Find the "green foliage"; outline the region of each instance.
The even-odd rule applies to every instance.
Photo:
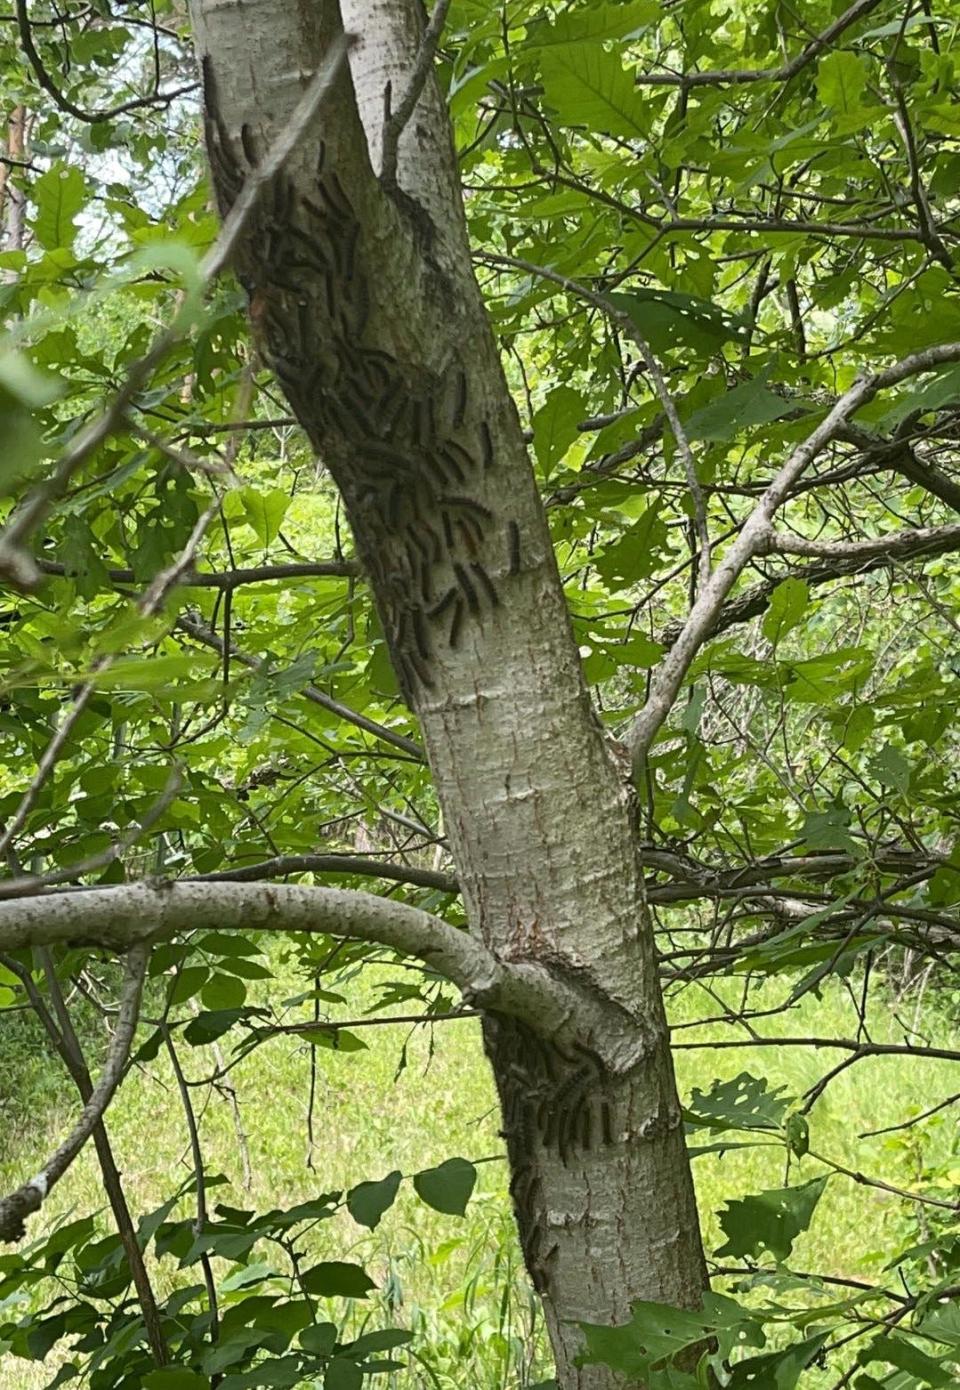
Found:
[[[489,5],[457,0],[440,49],[474,244],[530,263],[485,279],[490,311],[532,442],[588,683],[611,732],[627,724],[695,596],[696,513],[678,446],[636,345],[594,299],[604,293],[655,352],[692,448],[718,560],[782,460],[807,437],[858,373],[960,335],[957,283],[957,4],[944,0],[913,10],[882,0],[826,46],[807,48],[845,9],[823,0],[793,10],[761,0]],[[276,858],[368,852],[430,870],[441,830],[427,772],[402,739],[416,741],[366,588],[347,574],[309,574],[227,587],[182,587],[147,621],[134,598],[182,552],[215,489],[222,503],[196,557],[201,573],[353,559],[330,481],[277,403],[275,385],[248,351],[243,293],[226,279],[201,303],[196,268],[215,234],[193,105],[180,100],[84,122],[65,115],[24,64],[9,27],[0,38],[4,95],[31,113],[29,160],[8,175],[26,201],[25,236],[15,237],[7,197],[0,265],[0,518],[48,470],[148,350],[160,322],[178,329],[129,410],[58,501],[36,544],[45,586],[0,602],[0,823],[16,814],[55,728],[63,734],[54,774],[38,783],[19,838],[20,868],[91,886],[145,876],[211,874]],[[845,1039],[918,1040],[920,987],[948,1001],[960,887],[955,559],[932,550],[884,560],[766,555],[738,582],[649,759],[640,808],[667,980],[684,984],[706,963],[723,998],[722,1027],[742,1042],[771,991],[820,1038],[842,1027],[826,1006],[837,979],[875,1010],[902,993],[903,1029],[844,1019]],[[426,1151],[402,1163],[389,1132],[321,1197],[215,1209],[200,1232],[186,1190],[142,1203],[141,1242],[158,1265],[177,1364],[158,1370],[149,1359],[125,1257],[104,1217],[76,1216],[0,1262],[0,1357],[41,1365],[45,1384],[140,1385],[156,1390],[320,1383],[333,1390],[382,1376],[434,1338],[430,1383],[453,1384],[468,1354],[500,1385],[537,1378],[486,1274],[470,1273],[463,1335],[414,1304],[416,1330],[359,1325],[353,1301],[389,1311],[400,1257],[380,1246],[376,1266],[327,1231],[391,1233],[412,1198],[419,1222],[473,1217],[477,1165],[445,1154],[467,1145],[438,1126]],[[761,1064],[698,1073],[685,1112],[717,1255],[748,1268],[700,1317],[639,1304],[627,1329],[589,1329],[587,1355],[676,1390],[702,1373],[660,1363],[716,1337],[704,1358],[730,1387],[818,1388],[850,1369],[854,1390],[956,1384],[960,1329],[943,1292],[960,1278],[956,1156],[933,1116],[864,1158],[845,1114],[828,1126],[810,1094],[830,1064],[810,1051],[800,1081]],[[155,952],[136,1066],[164,1067],[166,1038],[207,1077],[277,1055],[290,1022],[313,1068],[367,1066],[372,1049],[352,1007],[374,951],[320,940],[271,957],[252,932],[190,936]],[[801,480],[775,521],[802,541],[834,544],[955,521],[960,370],[954,363],[884,390]],[[156,56],[163,91],[194,79],[182,10],[159,0],[157,54],[142,23],[31,6],[35,43],[68,100],[96,114],[149,90]],[[6,1120],[16,1158],[29,1144],[17,1096],[73,1113],[42,1058],[43,1034],[24,1029],[20,977],[0,966]],[[899,1199],[849,1225],[842,1254],[828,1238],[837,1204],[881,1193],[859,1180],[885,1158],[895,1187],[948,1206]],[[435,977],[405,972],[364,1007],[449,1012]],[[64,951],[54,963],[66,988],[108,998],[116,979],[86,952]],[[870,1308],[790,1272],[812,1250],[820,1273],[875,1281]],[[780,69],[807,54],[790,79],[647,85],[649,76]],[[463,915],[450,894],[409,884],[392,891],[459,924]],[[202,1260],[214,1261],[225,1303],[215,1346]],[[890,1085],[904,1111],[925,1091],[914,1060]],[[290,870],[301,880],[371,887],[347,867]],[[145,1147],[173,1110],[171,1091],[137,1122]],[[410,1259],[452,1260],[441,1225]],[[79,683],[95,674],[95,691],[76,721],[63,721]],[[590,288],[592,300],[537,277],[547,266]],[[96,1062],[103,1038],[82,1011],[82,1039]],[[882,1109],[890,1098],[875,1078],[863,1102]],[[276,980],[290,973],[292,1001],[276,1006]],[[940,1072],[929,1105],[958,1090]],[[84,1212],[103,1201],[95,1183],[83,1193]],[[39,960],[17,962],[46,988]]]

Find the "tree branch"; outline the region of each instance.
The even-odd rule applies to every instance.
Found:
[[[231,590],[244,585],[279,581],[297,578],[358,577],[362,572],[358,562],[347,560],[295,563],[274,566],[240,567],[217,573],[189,571],[179,579],[178,586],[186,588],[211,588]],[[55,577],[68,577],[71,572],[67,566],[58,562],[39,560],[36,565],[42,573]],[[135,584],[137,579],[133,570],[126,568],[113,568],[106,571],[112,584]]]
[[[759,82],[786,82],[810,64],[827,47],[846,30],[877,7],[881,0],[856,0],[853,4],[819,35],[812,40],[794,59],[774,69],[748,69],[720,70],[682,74],[646,74],[637,78],[638,85],[655,86],[677,86],[685,88],[719,85],[741,85]]]
[[[788,575],[802,580],[811,587],[890,567],[895,561],[912,558],[928,559],[960,549],[960,533],[955,525],[926,529],[930,539],[917,541],[916,548],[895,552],[877,549],[873,554],[835,555],[818,563],[791,569]],[[715,621],[706,634],[707,639],[715,638],[732,627],[751,620],[765,612],[775,590],[786,574],[754,585],[722,606]],[[666,647],[672,647],[679,639],[682,628],[679,624],[661,632],[657,639]],[[923,528],[896,534],[907,537],[924,535]],[[866,551],[879,544],[872,541],[839,544],[862,545]],[[941,532],[939,541],[931,538]],[[796,537],[798,547],[804,543]]]
[[[186,881],[209,882],[253,882],[282,877],[297,873],[336,873],[375,877],[432,889],[453,895],[460,893],[458,881],[451,875],[428,869],[342,853],[281,856],[268,860],[202,875]]]
[[[647,701],[628,730],[625,739],[637,770],[642,766],[647,750],[672,708],[684,678],[700,647],[716,626],[727,595],[750,560],[762,551],[769,538],[772,518],[801,474],[835,437],[846,421],[880,392],[910,377],[960,359],[960,343],[949,343],[913,354],[885,369],[859,379],[835,404],[818,427],[788,456],[698,596],[671,649],[652,674]]]
[[[114,887],[45,894],[0,905],[0,952],[10,952],[31,946],[80,941],[121,951],[199,929],[318,933],[370,942],[419,959],[457,986],[468,1004],[516,1017],[546,1036],[561,1042],[592,1035],[606,1064],[613,1070],[628,1070],[644,1057],[652,1042],[641,1022],[623,1015],[599,996],[575,988],[541,965],[499,962],[477,938],[413,906],[362,892],[304,886],[152,880]]]
[[[79,1122],[36,1176],[0,1201],[0,1241],[15,1242],[25,1235],[24,1219],[39,1209],[53,1187],[68,1169],[102,1120],[106,1108],[122,1078],[137,1026],[142,989],[150,948],[146,940],[133,940],[127,951],[125,973],[115,1031],[102,1074],[84,1107]]]
[[[937,554],[960,548],[960,523],[936,527],[906,529],[884,536],[853,541],[816,541],[782,532],[771,532],[764,541],[762,553],[791,554],[848,560],[875,559],[890,561],[932,551]]]
[[[59,109],[87,124],[98,124],[135,110],[157,105],[169,105],[178,98],[197,89],[198,84],[194,82],[167,92],[157,92],[152,96],[131,99],[107,110],[91,112],[77,106],[57,87],[46,68],[33,41],[31,21],[28,14],[26,0],[15,0],[15,11],[21,44],[38,83],[42,90],[50,96]]]

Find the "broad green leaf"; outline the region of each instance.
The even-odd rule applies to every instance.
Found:
[[[333,1323],[321,1322],[304,1328],[299,1335],[299,1340],[304,1349],[314,1355],[326,1357],[331,1354],[337,1342],[337,1328]]]
[[[605,1364],[631,1380],[646,1381],[652,1368],[714,1336],[722,1353],[730,1346],[762,1345],[765,1339],[755,1315],[724,1295],[707,1293],[701,1313],[647,1301],[632,1303],[630,1323],[615,1327],[581,1324],[586,1345],[578,1360],[580,1364]],[[675,1372],[662,1383],[664,1390],[697,1390],[702,1381]]]
[[[189,1369],[173,1367],[166,1367],[146,1373],[143,1379],[144,1390],[209,1390],[209,1381],[207,1377]]]
[[[729,1081],[715,1080],[710,1091],[705,1094],[695,1087],[684,1116],[688,1123],[720,1130],[779,1130],[790,1101],[782,1086],[771,1090],[766,1078],[758,1078],[745,1071]]]
[[[856,852],[856,844],[849,834],[849,827],[852,819],[850,811],[842,805],[834,805],[822,811],[811,812],[805,818],[802,832],[805,843],[812,849]]]
[[[388,1328],[373,1331],[362,1335],[349,1345],[348,1349],[351,1354],[359,1358],[394,1349],[410,1343],[413,1338],[413,1333],[403,1329]]]
[[[923,384],[908,391],[878,422],[878,427],[885,432],[892,430],[914,412],[929,413],[960,402],[960,362],[947,367],[928,378]]]
[[[360,1390],[363,1380],[363,1370],[356,1362],[338,1356],[331,1361],[324,1372],[323,1390]]]
[[[244,487],[238,491],[245,521],[254,531],[260,544],[266,549],[273,541],[279,532],[291,500],[288,492],[275,488],[261,491],[253,487]]]
[[[870,62],[865,56],[842,50],[830,53],[820,60],[817,78],[817,92],[823,104],[830,109],[837,130],[844,133],[862,129],[870,120],[874,113],[863,103],[870,72]]]
[[[203,986],[209,977],[210,972],[206,966],[189,966],[181,970],[174,981],[169,996],[169,1002],[174,1005],[182,1003],[196,995]]]
[[[32,224],[38,243],[46,249],[71,248],[76,234],[76,219],[88,196],[87,184],[82,172],[76,165],[58,161],[32,182],[30,196],[37,209]]]
[[[606,50],[597,41],[556,45],[543,51],[541,62],[542,75],[548,101],[557,110],[560,122],[567,126],[581,126],[589,130],[632,139],[643,138],[651,126],[651,109],[649,100],[637,87],[632,73],[625,70],[617,53]]]
[[[774,646],[801,621],[809,602],[809,587],[804,580],[797,578],[787,578],[777,585],[772,594],[767,611],[764,615],[762,623],[762,633]]]
[[[630,293],[616,292],[608,297],[631,318],[653,351],[658,354],[685,348],[691,350],[704,360],[717,354],[724,344],[744,338],[744,327],[729,311],[710,301],[674,291],[641,289]]]
[[[822,1332],[785,1350],[747,1358],[734,1366],[725,1390],[795,1390],[805,1369],[814,1364],[823,1346],[830,1336],[830,1332]]]
[[[912,773],[911,765],[900,749],[891,744],[885,744],[870,763],[872,774],[885,786],[894,788],[905,796],[909,790]]]
[[[829,1179],[829,1174],[796,1187],[771,1190],[740,1199],[730,1199],[725,1209],[718,1213],[719,1223],[728,1240],[717,1251],[718,1257],[755,1258],[766,1250],[779,1262],[787,1259],[798,1236],[809,1227],[815,1210]]]
[[[555,44],[563,44],[631,38],[661,17],[662,11],[656,0],[629,0],[622,4],[604,3],[596,4],[581,0],[558,15],[552,26],[538,21],[530,26],[531,47],[535,49]]]
[[[210,977],[203,986],[201,992],[201,999],[205,1009],[212,1011],[239,1009],[245,1003],[247,990],[242,980],[224,973],[217,973]]]
[[[759,379],[751,379],[733,388],[693,413],[684,423],[688,437],[693,440],[728,441],[747,428],[772,422],[797,409],[797,402],[788,400],[772,391]]]
[[[937,1390],[941,1387],[956,1387],[955,1361],[952,1357],[949,1366],[934,1358],[914,1343],[897,1334],[877,1336],[858,1357],[858,1364],[867,1365],[879,1361],[886,1362],[916,1378],[919,1385]]]
[[[338,1297],[365,1298],[376,1286],[361,1266],[350,1262],[332,1261],[318,1264],[306,1271],[302,1280],[304,1289],[309,1293],[324,1297]]]
[[[576,425],[588,414],[585,399],[581,393],[568,386],[560,385],[550,392],[546,400],[534,417],[534,445],[538,460],[545,477],[549,478],[556,465],[563,457],[572,443],[580,436]]]
[[[422,1200],[439,1212],[463,1217],[477,1179],[477,1172],[473,1164],[462,1158],[450,1158],[437,1167],[419,1172],[413,1178],[414,1188]]]
[[[398,1192],[402,1176],[399,1170],[395,1170],[381,1180],[364,1182],[349,1190],[346,1201],[349,1212],[358,1223],[371,1229],[375,1229],[383,1215],[392,1205]]]

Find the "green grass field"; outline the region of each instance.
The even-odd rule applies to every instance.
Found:
[[[293,1037],[278,1038],[243,1060],[231,1073],[248,1139],[251,1179],[246,1191],[234,1113],[228,1098],[206,1088],[194,1091],[210,1173],[223,1173],[231,1182],[212,1191],[210,1200],[247,1208],[285,1206],[400,1169],[407,1175],[457,1154],[481,1161],[480,1182],[465,1219],[443,1216],[422,1205],[407,1185],[374,1233],[357,1226],[345,1211],[318,1227],[316,1257],[362,1261],[381,1292],[346,1312],[352,1327],[401,1324],[417,1334],[409,1368],[376,1382],[393,1390],[450,1390],[463,1386],[516,1390],[549,1374],[536,1308],[522,1274],[508,1203],[493,1091],[474,1020],[459,1020],[427,1032],[400,1025],[365,1029],[366,1051],[344,1054],[318,1050],[312,1166],[307,1167],[308,1046]],[[857,1063],[834,1080],[811,1114],[811,1148],[850,1168],[904,1188],[916,1187],[919,1162],[944,1159],[951,1123],[925,1125],[906,1146],[896,1136],[859,1140],[860,1132],[900,1121],[957,1089],[949,1062],[874,1057]],[[6,1191],[34,1171],[75,1115],[75,1099],[26,1019],[14,1014],[0,1022],[0,1182]],[[109,1127],[135,1217],[157,1206],[192,1170],[176,1088],[163,1056],[130,1076],[109,1113]],[[837,1176],[829,1183],[812,1228],[799,1239],[790,1264],[844,1276],[877,1278],[904,1228],[907,1207],[901,1198]],[[677,1052],[681,1096],[746,1070],[798,1095],[843,1055],[796,1047],[751,1047]],[[823,1169],[811,1156],[786,1170],[780,1146],[700,1156],[694,1166],[708,1253],[722,1241],[715,1211],[729,1198],[814,1177]],[[856,1010],[839,986],[785,1016],[766,1021],[770,1036],[855,1036]],[[103,1207],[104,1199],[91,1146],[60,1185],[44,1212],[46,1221]],[[13,1357],[0,1358],[4,1390],[33,1390],[51,1378],[56,1352],[43,1370]],[[716,1002],[692,986],[672,1003],[673,1024],[717,1011]],[[879,996],[870,1021],[874,1041],[901,1041],[904,1030]],[[948,1024],[927,1009],[922,1022],[926,1041],[956,1045]],[[674,1040],[685,1043],[739,1035],[713,1024],[705,1029],[678,1028]],[[184,1064],[195,1077],[210,1069],[210,1052],[183,1050]],[[164,1289],[184,1277],[169,1258],[156,1268],[157,1285]],[[368,980],[351,1006],[355,1015],[374,997]],[[406,1039],[407,1066],[398,1074],[399,1049]],[[326,1313],[333,1321],[345,1317],[342,1301]]]

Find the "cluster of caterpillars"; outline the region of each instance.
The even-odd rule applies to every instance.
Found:
[[[538,1149],[554,1150],[566,1167],[579,1153],[615,1142],[612,1110],[606,1084],[607,1074],[601,1056],[583,1043],[571,1042],[569,1051],[553,1045],[516,1020],[489,1018],[485,1023],[485,1038],[494,1063],[503,1112],[503,1133],[507,1143],[512,1173],[510,1188],[526,1264],[536,1287],[543,1288],[554,1250],[546,1223],[539,1166],[536,1159]]]
[[[398,673],[405,690],[432,685],[431,666],[438,643],[456,649],[469,619],[480,621],[501,602],[494,576],[520,572],[520,532],[515,520],[502,524],[479,494],[490,495],[484,481],[496,462],[489,423],[470,409],[468,375],[457,360],[440,375],[406,367],[388,352],[366,343],[370,309],[368,274],[363,262],[360,224],[335,169],[330,167],[321,144],[311,194],[295,191],[289,176],[279,173],[262,196],[239,266],[264,353],[314,443],[323,450],[346,501],[362,555],[378,592]],[[222,211],[231,204],[242,186],[245,167],[256,163],[257,151],[246,129],[233,141],[220,118],[208,63],[204,67],[208,150]]]

